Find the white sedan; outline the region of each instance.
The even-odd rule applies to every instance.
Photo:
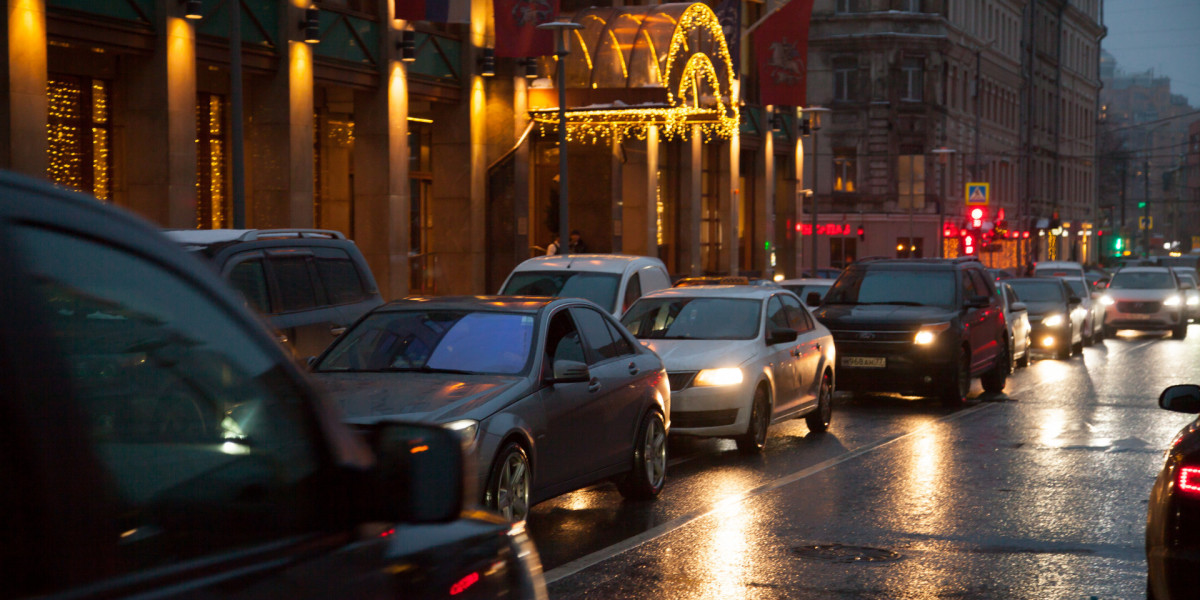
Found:
[[[733,437],[742,452],[762,451],[770,424],[804,416],[811,432],[825,431],[831,422],[835,367],[835,349],[831,333],[814,319],[795,294],[785,290],[751,286],[698,286],[663,290],[648,294],[633,304],[621,319],[624,325],[662,358],[670,380],[672,434],[712,437]]]

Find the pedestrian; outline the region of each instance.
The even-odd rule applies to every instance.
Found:
[[[546,252],[546,256],[551,256],[559,254],[560,242],[559,236],[555,236],[553,241],[547,246]]]
[[[580,231],[576,229],[570,232],[569,241],[569,250],[571,254],[580,254],[587,253],[587,248],[581,237]]]

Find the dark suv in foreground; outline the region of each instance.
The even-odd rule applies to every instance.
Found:
[[[250,230],[217,229],[213,230],[172,230],[165,233],[188,250],[205,256],[226,280],[243,295],[252,308],[265,316],[279,338],[299,359],[319,355],[332,341],[367,312],[383,303],[377,284],[362,254],[353,242],[337,231],[312,229],[290,229]]]
[[[441,427],[391,421],[374,424],[361,438],[341,422],[336,407],[319,394],[241,300],[212,271],[143,222],[94,199],[9,174],[0,174],[0,478],[0,598],[364,598],[546,598],[538,557],[522,528],[489,513],[466,511],[475,495],[464,475],[464,452],[460,433]]]
[[[838,353],[839,390],[939,397],[948,405],[961,404],[969,392],[971,377],[980,376],[986,392],[1002,391],[1011,367],[1008,351],[1007,334],[1000,300],[985,268],[974,258],[955,259],[865,259],[848,267],[829,291],[815,316],[832,331]]]

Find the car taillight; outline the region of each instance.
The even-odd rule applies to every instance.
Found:
[[[1180,490],[1186,493],[1200,495],[1200,467],[1184,467],[1179,470],[1178,481],[1178,485]]]

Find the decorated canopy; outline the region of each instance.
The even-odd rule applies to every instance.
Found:
[[[723,31],[713,11],[704,4],[677,3],[660,5],[586,9],[571,19],[584,27],[572,33],[570,52],[566,60],[568,139],[594,142],[610,138],[618,140],[629,135],[644,139],[650,125],[656,125],[665,138],[686,137],[697,124],[706,136],[729,138],[738,128],[737,81]],[[530,89],[530,106],[533,117],[545,134],[557,125],[557,91],[549,88]]]

